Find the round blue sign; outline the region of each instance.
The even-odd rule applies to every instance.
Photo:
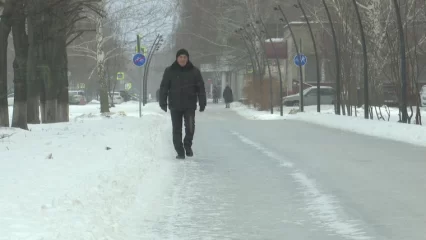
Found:
[[[300,66],[304,66],[307,62],[307,57],[303,54],[299,54],[301,55],[296,55],[293,60],[295,65]]]
[[[133,63],[137,66],[143,66],[145,64],[146,60],[145,56],[143,54],[139,53],[137,54],[135,54],[133,58]]]

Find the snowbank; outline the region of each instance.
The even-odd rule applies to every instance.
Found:
[[[284,117],[282,117],[278,114],[270,114],[270,112],[263,111],[259,111],[255,109],[238,102],[235,102],[231,104],[231,109],[235,111],[240,115],[248,119],[253,120],[271,120],[284,119]]]
[[[98,108],[92,105],[80,106],[71,106],[72,121],[68,123],[37,125],[29,125],[30,131],[7,128],[0,128],[0,191],[0,235],[0,239],[60,239],[64,240],[87,239],[137,239],[134,235],[130,236],[129,228],[139,229],[132,224],[139,223],[145,219],[154,218],[155,209],[150,211],[156,203],[160,192],[166,189],[171,169],[168,145],[163,143],[163,136],[170,124],[169,119],[157,106],[148,104],[143,110],[143,118],[128,117],[138,114],[138,104],[115,109],[116,116],[121,111],[124,115],[113,117],[100,116]],[[144,200],[143,204],[139,203],[142,195]],[[142,215],[134,216],[138,210]]]
[[[86,104],[100,104],[100,101],[99,101],[95,99],[93,100],[92,100]]]
[[[233,103],[231,109],[235,110],[240,115],[248,119],[255,120],[272,120],[287,119],[303,121],[337,129],[354,132],[361,134],[373,136],[422,146],[426,146],[426,127],[412,124],[404,124],[398,123],[398,109],[390,109],[390,117],[389,121],[377,120],[365,120],[363,117],[363,108],[357,109],[357,117],[341,116],[335,115],[333,106],[321,106],[321,113],[316,113],[316,106],[311,106],[305,107],[305,113],[288,114],[293,110],[298,108],[290,107],[284,107],[284,116],[279,116],[279,109],[275,109],[274,115],[264,111],[257,111],[256,109],[250,108],[240,103]],[[387,112],[382,107],[382,114],[387,119]],[[422,110],[422,115],[426,116],[426,111]]]

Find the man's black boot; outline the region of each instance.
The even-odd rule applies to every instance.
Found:
[[[193,156],[193,152],[191,147],[186,147],[185,146],[186,156],[191,157]]]
[[[183,147],[179,147],[177,150],[177,154],[176,159],[185,159],[185,151]]]

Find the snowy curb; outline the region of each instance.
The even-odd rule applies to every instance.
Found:
[[[331,109],[324,108],[322,113],[313,112],[295,113],[290,114],[291,109],[286,108],[282,117],[278,114],[271,114],[267,112],[259,111],[255,109],[251,109],[240,103],[234,103],[231,108],[243,117],[252,120],[296,120],[310,123],[346,131],[354,132],[360,134],[371,136],[422,146],[426,146],[426,127],[413,124],[403,124],[396,122],[379,120],[369,120],[359,117],[355,117],[336,115],[329,111]]]
[[[426,128],[413,124],[403,124],[395,122],[391,122],[375,120],[369,120],[352,117],[327,114],[298,113],[297,115],[285,117],[288,119],[298,120],[323,126],[357,133],[391,140],[408,143],[421,146],[426,146]]]

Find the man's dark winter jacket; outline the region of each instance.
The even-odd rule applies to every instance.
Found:
[[[197,100],[198,100],[200,108],[205,108],[206,104],[206,95],[204,82],[199,69],[197,68],[189,61],[185,67],[182,67],[175,61],[172,65],[165,70],[160,87],[160,106],[167,106],[168,104],[170,110],[197,109]]]

